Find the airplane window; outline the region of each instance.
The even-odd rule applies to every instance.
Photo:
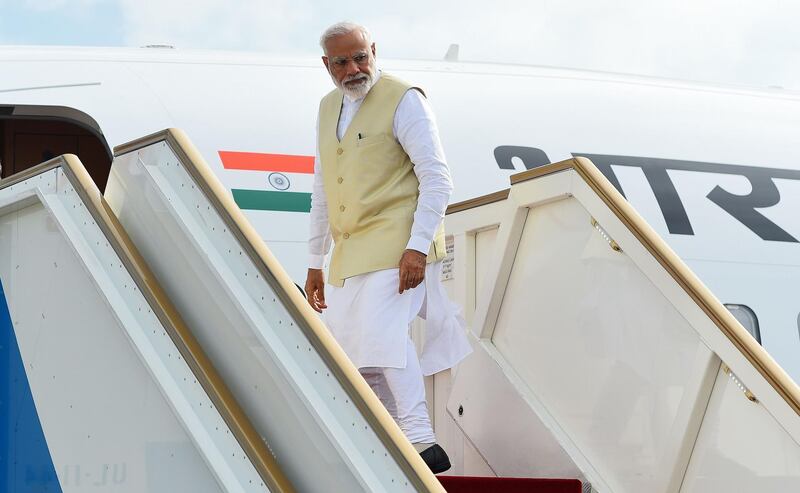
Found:
[[[725,306],[731,313],[754,338],[761,344],[760,330],[759,329],[758,320],[754,311],[745,305],[731,304],[725,304]]]

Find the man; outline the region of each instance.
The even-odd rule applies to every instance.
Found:
[[[366,27],[347,22],[333,25],[324,32],[319,42],[324,52],[322,60],[336,88],[321,100],[317,125],[317,143],[309,245],[310,259],[305,291],[312,307],[323,315],[328,327],[415,448],[435,474],[451,467],[447,455],[435,441],[425,399],[423,376],[450,368],[471,351],[457,306],[448,299],[440,280],[442,260],[445,255],[443,216],[453,188],[433,115],[422,90],[376,69],[375,46]],[[409,336],[409,324],[418,315],[426,319],[426,343],[420,359]],[[327,294],[322,268],[333,239],[334,246],[329,269]]]

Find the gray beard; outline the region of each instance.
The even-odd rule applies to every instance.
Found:
[[[367,77],[362,84],[361,82],[355,86],[345,86],[343,83],[340,88],[349,98],[353,100],[357,100],[362,98],[366,96],[370,89],[372,85],[372,77]]]
[[[357,100],[365,97],[373,85],[374,83],[374,76],[363,73],[356,75],[352,80],[361,78],[364,82],[360,83],[355,86],[346,86],[345,83],[347,79],[339,83],[333,75],[329,74],[333,82],[346,96],[352,100]],[[372,66],[373,72],[374,74],[374,66]]]

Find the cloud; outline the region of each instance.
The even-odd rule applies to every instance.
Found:
[[[235,1],[213,0],[178,0],[166,2],[157,0],[121,0],[122,19],[125,43],[135,46],[156,43],[166,43],[185,48],[260,50],[278,51],[290,49],[295,27],[303,24],[312,11],[304,0],[243,0]]]
[[[185,48],[259,51],[290,56],[318,55],[317,38],[323,29],[334,22],[348,18],[366,24],[373,32],[381,57],[441,59],[451,43],[459,43],[462,60],[559,66],[706,81],[762,86],[775,85],[800,89],[800,67],[791,61],[798,59],[800,47],[796,41],[794,19],[800,18],[800,4],[773,0],[748,1],[744,0],[494,0],[445,0],[365,1],[281,0],[23,0],[24,9],[52,17],[85,15],[104,10],[119,17],[96,23],[98,44],[103,44],[102,37],[131,46],[166,43]],[[19,10],[19,3],[0,0],[4,12]]]
[[[759,85],[776,84],[800,86],[800,69],[790,62],[798,56],[793,24],[800,15],[800,4],[788,4],[770,0],[751,2],[724,0],[674,0],[670,2],[576,1],[566,2],[541,0],[524,2],[500,1],[490,3],[468,0],[456,3],[430,3],[419,0],[407,0],[399,17],[376,14],[367,20],[383,45],[385,55],[402,56],[404,51],[414,56],[440,58],[450,43],[460,43],[462,59],[575,67],[596,70],[636,73],[666,77]]]

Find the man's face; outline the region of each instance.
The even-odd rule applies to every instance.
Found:
[[[328,70],[334,84],[352,99],[358,99],[365,96],[374,82],[375,70],[375,47],[374,42],[370,45],[361,31],[356,30],[346,34],[331,38],[326,44],[327,55],[322,57],[323,62]]]

